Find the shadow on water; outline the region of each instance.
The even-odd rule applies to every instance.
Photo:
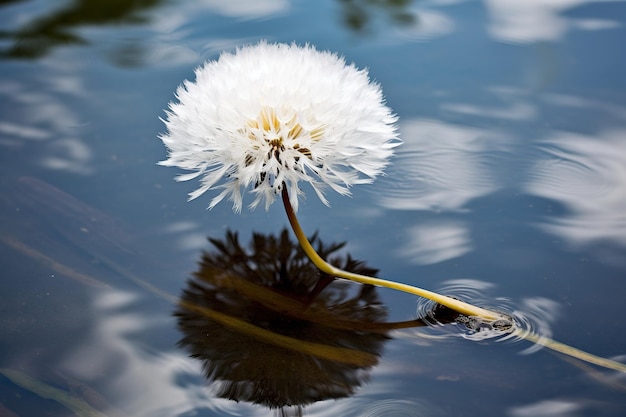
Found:
[[[209,239],[216,250],[203,254],[199,269],[188,283],[175,312],[183,337],[179,344],[188,350],[191,356],[202,361],[205,377],[216,384],[219,397],[282,409],[283,415],[293,412],[301,416],[303,406],[327,399],[336,399],[350,396],[368,379],[369,371],[376,364],[392,329],[426,325],[422,320],[393,323],[386,322],[387,308],[382,303],[375,287],[339,280],[319,272],[298,244],[290,240],[287,229],[277,236],[255,233],[247,248],[241,246],[237,233],[228,230],[224,239]],[[336,254],[345,244],[324,245],[315,235],[312,240],[319,253],[341,268],[358,273],[372,274],[378,272],[348,255],[343,256]]]

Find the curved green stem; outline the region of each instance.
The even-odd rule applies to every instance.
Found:
[[[626,373],[626,364],[621,363],[613,360],[594,355],[576,348],[546,337],[518,328],[514,328],[512,334],[528,341],[545,347],[556,352],[593,364],[609,369],[621,372]]]
[[[456,299],[414,286],[353,273],[337,268],[322,259],[312,246],[301,228],[290,202],[288,193],[286,187],[282,188],[282,198],[289,221],[294,232],[301,246],[307,255],[317,268],[329,275],[350,280],[361,283],[390,288],[426,298],[467,316],[477,316],[487,321],[493,321],[507,317],[499,313],[481,308]]]
[[[325,261],[313,248],[301,227],[291,205],[286,187],[282,186],[282,193],[283,203],[291,226],[303,250],[318,269],[332,276],[348,279],[356,282],[390,288],[423,297],[438,303],[466,316],[477,316],[488,322],[492,322],[499,319],[510,319],[504,314],[484,309],[456,299],[414,286],[353,273],[337,268]],[[606,368],[626,373],[626,364],[597,356],[556,341],[513,326],[511,333],[524,339],[568,356]]]

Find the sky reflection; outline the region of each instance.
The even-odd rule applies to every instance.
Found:
[[[252,2],[248,0],[232,0],[228,1],[212,0],[199,0],[201,1],[189,2],[182,6],[188,8],[189,15],[193,14],[193,10],[206,9],[211,10],[221,15],[243,19],[256,19],[269,16],[275,16],[279,13],[284,13],[290,8],[290,0],[256,0]]]
[[[85,175],[90,174],[94,171],[92,150],[84,139],[85,125],[80,115],[70,103],[75,101],[84,103],[86,96],[83,81],[79,67],[60,62],[47,61],[43,63],[46,69],[47,77],[37,77],[29,83],[23,83],[19,81],[7,80],[0,81],[0,94],[2,98],[4,110],[0,114],[0,130],[3,134],[0,142],[0,146],[10,150],[15,154],[27,154],[31,157],[23,159],[32,162],[32,156],[37,155],[39,164],[45,168]]]
[[[565,215],[550,218],[548,222],[543,222],[539,225],[543,230],[561,237],[573,244],[588,244],[600,241],[607,241],[626,246],[626,156],[626,130],[608,130],[594,136],[567,132],[556,132],[549,138],[540,142],[544,154],[530,169],[528,182],[525,187],[528,193],[556,201],[566,207],[568,211]]]
[[[492,106],[458,102],[446,102],[441,105],[441,109],[451,112],[467,116],[471,119],[480,118],[495,119],[513,122],[527,122],[536,118],[538,114],[536,106],[529,101],[527,92],[520,89],[506,86],[489,86],[486,92],[497,100],[497,104]]]
[[[584,404],[579,400],[570,400],[560,399],[558,400],[545,400],[535,403],[514,407],[508,410],[507,415],[511,417],[565,417],[575,415],[584,408]]]
[[[407,228],[406,233],[408,237],[408,241],[399,250],[399,255],[408,258],[412,263],[421,264],[432,264],[452,259],[463,255],[471,251],[472,247],[467,226],[459,222],[452,221],[446,222],[439,221],[416,225]]]
[[[403,120],[400,127],[403,145],[398,148],[392,165],[387,169],[389,177],[394,180],[381,190],[380,204],[387,208],[402,210],[433,210],[454,211],[463,210],[469,201],[493,192],[500,186],[490,167],[492,161],[489,152],[506,146],[506,137],[495,131],[453,124],[441,121],[423,119]]]
[[[199,365],[181,351],[137,343],[137,335],[160,331],[171,334],[172,320],[165,316],[151,317],[139,312],[135,307],[138,300],[136,294],[116,290],[99,294],[94,301],[92,307],[97,318],[88,337],[80,341],[66,356],[58,368],[74,379],[82,381],[89,386],[98,387],[101,394],[108,399],[113,410],[119,410],[122,414],[140,417],[167,417],[205,408],[226,412],[234,406],[222,400],[212,398],[211,391],[204,386]]]
[[[594,30],[611,29],[622,25],[618,20],[610,19],[577,19],[566,14],[569,12],[594,1],[592,0],[537,0],[531,1],[509,0],[483,0],[491,18],[489,29],[490,34],[497,40],[508,42],[524,43],[548,41],[560,41],[571,29]]]

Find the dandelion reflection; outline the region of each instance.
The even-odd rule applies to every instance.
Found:
[[[179,326],[184,335],[180,343],[194,357],[202,361],[205,376],[217,385],[218,397],[264,405],[271,408],[300,407],[319,401],[350,396],[367,380],[370,369],[377,364],[389,331],[394,328],[422,325],[420,321],[400,323],[384,323],[387,311],[375,287],[341,280],[320,273],[297,243],[290,240],[286,229],[279,236],[254,234],[248,247],[241,246],[237,233],[228,231],[223,240],[209,239],[216,250],[203,254],[199,269],[188,283],[175,312]],[[338,253],[344,243],[325,245],[315,235],[312,240],[318,251],[339,267],[358,273],[372,274],[378,272],[364,263]]]

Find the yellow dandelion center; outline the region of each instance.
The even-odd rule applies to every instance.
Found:
[[[310,149],[301,145],[301,140],[310,140],[310,142],[318,142],[324,133],[324,128],[320,126],[308,131],[298,122],[295,115],[287,121],[280,121],[274,108],[268,107],[263,107],[257,118],[248,121],[246,129],[249,139],[255,142],[252,149],[257,150],[261,149],[261,145],[258,141],[264,141],[269,147],[265,161],[273,157],[282,164],[280,156],[283,151],[288,148],[295,150],[312,160],[312,155]],[[258,156],[248,152],[245,159],[246,166],[253,164]],[[296,156],[295,160],[296,162],[300,159]]]

